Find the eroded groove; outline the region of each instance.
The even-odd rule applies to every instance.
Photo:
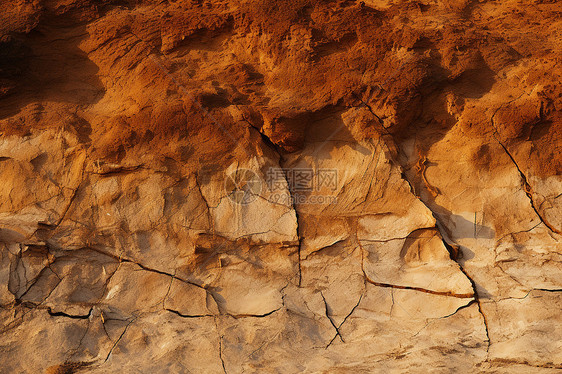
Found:
[[[490,362],[506,364],[515,364],[538,368],[560,369],[562,369],[562,365],[557,365],[551,362],[543,364],[533,364],[526,360],[508,359],[500,358],[497,358],[490,360]]]
[[[144,165],[140,164],[142,165],[126,166],[118,166],[110,168],[106,170],[94,171],[91,173],[94,174],[99,175],[103,177],[107,177],[117,175],[124,175],[128,174],[144,169]]]

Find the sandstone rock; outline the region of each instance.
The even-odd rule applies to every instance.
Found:
[[[557,373],[562,367],[560,325],[562,210],[562,126],[560,4],[554,1],[504,2],[369,0],[149,1],[7,0],[0,8],[0,372],[31,373],[183,373],[412,372]]]

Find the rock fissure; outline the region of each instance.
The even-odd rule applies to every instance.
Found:
[[[309,372],[468,371],[501,372],[562,369],[560,318],[560,204],[561,82],[558,39],[560,4],[554,1],[519,2],[437,1],[414,4],[406,0],[378,1],[197,1],[183,0],[101,5],[94,0],[49,0],[38,5],[22,0],[2,0],[0,9],[0,78],[0,289],[1,371],[42,373],[160,371],[205,372],[250,371]],[[261,191],[244,182],[248,168],[261,180]],[[312,177],[312,191],[302,191],[296,184]],[[264,185],[275,167],[275,190]]]
[[[192,315],[184,314],[176,310],[168,308],[163,309],[165,310],[172,313],[177,315],[183,318],[200,318],[211,317],[215,317],[215,315],[211,314],[204,314]]]
[[[127,324],[117,339],[111,347],[104,361],[104,363],[108,361],[112,353],[119,343],[122,340],[131,324],[135,321],[136,318],[132,318]]]
[[[139,266],[142,270],[156,273],[167,276],[180,281],[184,283],[192,285],[205,290],[205,291],[210,292],[207,287],[194,282],[189,281],[178,276],[177,275],[160,270],[149,267],[137,261],[112,254],[113,253],[106,252],[97,248],[88,247],[85,249],[88,249],[104,255],[112,258],[116,260],[120,263],[131,263]]]
[[[413,186],[406,176],[402,171],[401,176],[408,184],[412,193],[421,202],[431,211],[436,221],[436,226],[440,233],[443,239],[443,243],[451,255],[451,259],[457,263],[460,270],[470,282],[474,291],[470,296],[462,295],[460,296],[474,298],[477,304],[479,313],[482,317],[483,323],[484,324],[487,341],[487,348],[486,350],[487,354],[486,361],[488,358],[489,350],[491,343],[489,332],[489,327],[487,319],[483,312],[475,281],[468,275],[468,274],[458,261],[459,249],[453,247],[445,240],[442,231],[447,227],[440,223],[440,219],[427,203],[418,195],[416,194]],[[363,268],[363,272],[366,278],[366,274]]]
[[[296,200],[290,184],[286,174],[283,173],[290,197],[292,210],[294,210],[296,222],[296,234],[298,241],[297,255],[298,265],[298,286],[301,287],[302,283],[302,245],[304,239],[301,234],[299,214],[297,207]],[[255,130],[260,136],[265,145],[273,151],[278,157],[279,166],[283,167],[283,152],[280,146],[276,144],[266,135],[255,126],[243,115],[242,116],[243,120],[249,125],[251,129]]]
[[[60,215],[60,217],[54,225],[53,229],[57,227],[63,222],[74,202],[81,187],[84,182],[84,177],[86,165],[86,158],[84,158],[82,162],[80,174],[78,178],[80,181],[76,187],[72,191],[71,195],[67,204],[64,208]]]
[[[476,302],[478,307],[478,311],[482,317],[483,323],[485,328],[485,332],[487,340],[487,347],[486,351],[487,353],[486,360],[488,360],[489,349],[492,343],[490,338],[489,327],[488,321],[486,316],[483,311],[481,301],[478,294],[476,284],[473,279],[469,276],[463,267],[459,263],[459,268],[471,283],[474,291],[474,298]]]
[[[203,191],[201,185],[199,181],[199,178],[196,173],[194,176],[195,183],[198,189],[200,195],[207,209],[207,213],[209,222],[211,225],[211,234],[215,234],[214,220],[211,215],[211,208],[209,202],[203,193]]]
[[[262,314],[240,314],[224,313],[227,314],[227,315],[236,319],[245,318],[262,318],[267,317],[277,312],[283,308],[280,308],[282,307],[278,308]]]
[[[500,134],[494,122],[494,117],[497,112],[501,107],[496,110],[496,112],[491,116],[490,122],[494,130],[493,138],[494,138],[504,151],[518,172],[520,176],[523,189],[525,193],[529,200],[530,205],[532,209],[541,222],[553,233],[560,235],[562,235],[562,231],[559,230],[552,225],[539,211],[536,205],[533,195],[533,190],[531,186],[528,181],[527,177],[518,164],[514,157],[508,149],[506,145],[499,139]]]
[[[469,307],[477,303],[475,299],[472,299],[466,304],[460,306],[453,312],[447,315],[436,318],[433,318],[428,321],[420,330],[415,333],[412,337],[416,337],[432,323],[436,321],[437,320],[449,318],[455,315],[460,311]]]
[[[338,336],[339,335],[343,343],[343,339],[341,335],[340,330],[349,317],[350,317],[359,305],[360,304],[362,299],[363,299],[364,293],[362,293],[359,298],[357,302],[353,307],[349,313],[347,314],[339,325],[336,330],[338,332],[334,336],[330,341],[326,347],[326,349],[330,347],[330,346]],[[327,305],[324,298],[324,301],[327,308]]]
[[[335,329],[336,333],[335,337],[332,339],[326,347],[326,349],[330,346],[332,342],[336,337],[340,338],[341,342],[345,343],[345,342],[339,330],[339,328],[335,323],[333,319],[330,315],[330,309],[322,291],[320,293],[324,304],[325,314],[326,318],[327,318],[334,329]]]
[[[436,291],[422,288],[418,287],[406,286],[377,282],[369,278],[365,272],[364,274],[365,278],[369,283],[379,287],[389,288],[411,290],[431,294],[436,295],[453,297],[458,298],[474,298],[474,293],[465,294],[461,294],[448,291]]]
[[[224,373],[227,374],[226,366],[225,361],[223,355],[223,336],[220,332],[219,329],[217,316],[215,316],[214,319],[215,330],[217,334],[218,340],[218,354],[221,365],[222,368]]]
[[[94,308],[90,308],[89,312],[87,314],[83,315],[74,315],[66,313],[62,311],[53,311],[51,307],[47,307],[46,309],[49,315],[55,317],[62,317],[74,319],[89,319],[92,313],[93,309]]]

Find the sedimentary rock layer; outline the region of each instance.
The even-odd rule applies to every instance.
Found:
[[[427,372],[554,373],[562,369],[562,243],[562,87],[562,7],[558,1],[390,0],[234,0],[126,1],[62,0],[3,0],[0,7],[0,371],[14,373],[139,373],[332,373]]]

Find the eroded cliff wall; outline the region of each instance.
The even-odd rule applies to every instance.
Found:
[[[562,159],[559,154],[562,137],[562,5],[557,1],[426,0],[412,1],[231,0],[130,1],[58,0],[4,0],[0,6],[0,371],[14,373],[141,373],[318,373],[439,372],[549,373],[562,369],[562,243]]]

